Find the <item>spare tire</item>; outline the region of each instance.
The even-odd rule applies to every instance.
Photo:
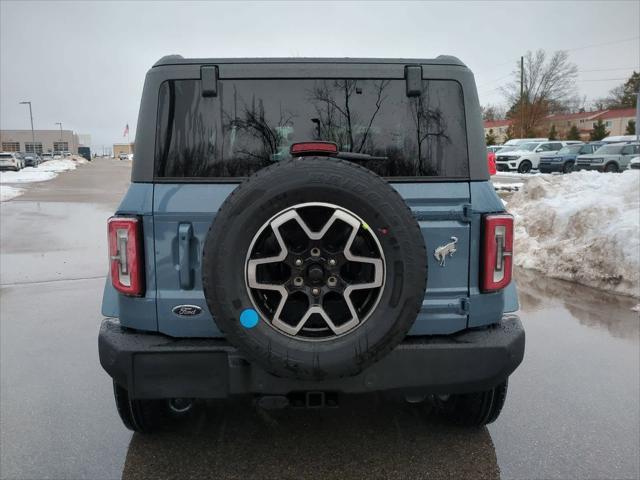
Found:
[[[415,320],[423,301],[427,276],[425,244],[419,225],[398,193],[385,181],[366,168],[342,160],[324,157],[305,157],[281,162],[257,172],[237,187],[220,208],[208,233],[203,250],[203,287],[208,306],[218,326],[230,342],[249,358],[275,375],[300,379],[320,379],[354,375],[381,358],[400,343]]]

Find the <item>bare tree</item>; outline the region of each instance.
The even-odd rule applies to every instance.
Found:
[[[490,104],[485,106],[481,106],[482,116],[484,121],[493,121],[500,120],[504,119],[506,113],[505,109],[501,106]]]
[[[635,95],[640,88],[640,72],[635,72],[635,70],[626,82],[615,87],[609,91],[609,95],[606,98],[597,100],[601,103],[603,109],[606,108],[612,109],[627,108],[631,108],[635,107],[636,103]]]
[[[351,103],[353,94],[359,91],[358,80],[344,80],[318,82],[309,93],[310,99],[314,104],[318,117],[320,138],[335,142],[339,145],[349,144],[349,152],[362,152],[369,139],[374,121],[386,98],[384,92],[390,82],[382,80],[374,83],[375,91],[375,108],[368,121],[361,122],[358,113],[353,111]],[[359,129],[356,133],[355,126],[366,125],[363,130]]]
[[[441,169],[442,165],[433,165],[433,161],[443,157],[436,153],[441,150],[444,142],[451,141],[446,133],[447,127],[445,118],[440,108],[430,108],[430,98],[428,86],[422,88],[422,94],[418,97],[414,97],[410,99],[410,107],[415,130],[418,162],[416,174],[421,176],[437,174]]]
[[[569,61],[568,53],[564,51],[557,51],[549,58],[544,50],[538,50],[534,52],[528,51],[524,58],[524,65],[523,98],[520,97],[520,85],[521,71],[519,61],[516,69],[513,73],[513,80],[506,86],[501,89],[508,102],[512,106],[508,114],[516,124],[516,132],[521,127],[526,133],[533,133],[546,115],[562,111],[567,108],[567,104],[573,97],[576,88],[577,66]]]
[[[279,115],[275,121],[269,119],[270,115],[266,115],[263,100],[253,97],[250,106],[244,104],[239,115],[236,111],[233,117],[226,112],[223,112],[224,119],[224,129],[234,132],[233,136],[245,136],[256,141],[260,145],[256,148],[248,141],[241,142],[244,146],[236,151],[248,159],[252,159],[264,166],[273,160],[273,156],[279,152],[284,143],[285,137],[283,133],[287,128],[292,126],[294,116],[280,108]]]

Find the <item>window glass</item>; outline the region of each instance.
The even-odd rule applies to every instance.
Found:
[[[271,164],[289,158],[289,149],[292,143],[318,140],[336,142],[343,157],[361,164],[384,177],[417,177],[426,176],[469,177],[465,118],[461,87],[456,81],[424,80],[421,97],[406,97],[405,80],[282,79],[254,80],[219,80],[217,97],[202,97],[200,80],[180,80],[163,82],[160,90],[158,112],[159,116],[156,138],[156,176],[164,177],[243,177]]]
[[[518,150],[531,151],[535,150],[538,147],[539,143],[534,142],[530,142],[528,143],[524,143],[518,146]]]
[[[25,152],[28,153],[34,153],[34,143],[32,142],[25,142]],[[39,154],[42,153],[42,143],[40,142],[35,142],[35,152]]]
[[[618,145],[604,145],[599,150],[598,148],[597,153],[602,154],[619,154],[624,146]]]
[[[19,142],[2,142],[2,150],[6,152],[16,152],[20,150],[19,146]]]

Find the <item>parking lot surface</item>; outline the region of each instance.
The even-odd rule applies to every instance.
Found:
[[[255,408],[250,398],[198,405],[190,417],[173,429],[153,436],[133,435],[121,425],[114,406],[110,379],[99,365],[97,350],[101,298],[106,268],[106,222],[126,189],[130,168],[128,162],[100,159],[50,181],[31,186],[23,196],[1,205],[0,256],[0,478],[7,478],[290,478],[637,478],[640,474],[638,455],[640,448],[640,334],[638,313],[630,310],[637,302],[566,282],[550,280],[537,273],[517,270],[523,324],[528,335],[524,364],[512,375],[506,406],[500,418],[487,428],[470,430],[448,426],[433,415],[428,404],[409,404],[391,395],[371,394],[344,399],[339,409],[267,411]]]

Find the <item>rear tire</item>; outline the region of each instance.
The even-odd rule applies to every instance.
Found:
[[[130,398],[128,391],[119,385],[114,380],[113,384],[114,392],[114,397],[118,413],[125,427],[135,432],[142,433],[150,433],[165,425],[167,420],[166,403],[164,400],[149,399],[134,399]]]
[[[573,170],[574,162],[568,161],[570,162],[566,162],[563,167],[563,173],[566,174],[571,173]]]
[[[612,162],[606,165],[604,171],[610,173],[617,173],[619,170],[617,164],[616,164]]]
[[[532,165],[530,161],[526,160],[524,160],[519,164],[518,168],[518,172],[521,173],[530,173],[532,168]]]
[[[463,394],[453,394],[444,398],[436,396],[434,400],[437,408],[442,416],[453,423],[464,426],[473,427],[480,427],[494,422],[500,414],[505,402],[508,382],[506,380],[492,389],[485,391]]]

